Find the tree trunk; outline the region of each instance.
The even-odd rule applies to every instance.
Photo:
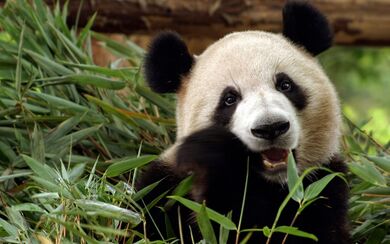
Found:
[[[98,12],[98,16],[95,22],[94,29],[98,31],[109,33],[140,34],[149,34],[159,30],[166,29],[174,30],[189,38],[200,38],[217,39],[230,32],[241,30],[255,29],[276,32],[281,32],[281,9],[285,0],[87,0],[81,1],[74,0],[69,1],[70,11],[69,21],[75,23],[78,9],[82,1],[79,25],[84,25],[86,21],[94,12]],[[335,32],[335,42],[339,44],[356,45],[390,45],[390,0],[312,0],[311,2],[326,14],[332,25]],[[51,3],[54,0],[46,0]]]

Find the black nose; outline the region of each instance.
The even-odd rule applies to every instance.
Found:
[[[279,121],[274,123],[261,125],[253,129],[251,129],[251,131],[254,136],[268,140],[270,140],[274,139],[288,131],[290,127],[290,123],[285,121]]]

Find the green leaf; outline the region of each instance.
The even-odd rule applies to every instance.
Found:
[[[294,193],[293,192],[292,199],[299,203],[303,198],[304,194],[303,184],[302,181],[299,180],[298,171],[297,169],[295,160],[292,152],[290,150],[288,157],[288,165],[287,169],[288,183],[288,187],[290,192],[292,192],[293,187],[298,183],[298,187]]]
[[[115,77],[122,79],[135,76],[137,72],[139,72],[138,68],[132,68],[134,67],[127,68],[109,69],[111,68],[97,66],[95,65],[81,64],[66,62],[61,62],[64,64],[71,67],[75,67],[83,70],[90,71],[106,76],[110,76]]]
[[[274,232],[280,232],[292,235],[306,238],[311,239],[315,241],[318,241],[318,238],[314,235],[300,230],[296,227],[288,226],[279,226],[274,229]]]
[[[62,185],[58,184],[58,182],[54,182],[40,177],[35,176],[31,176],[32,179],[46,191],[58,193],[60,195],[68,199],[73,199],[73,197],[71,193]]]
[[[92,17],[90,17],[87,23],[83,29],[81,31],[79,37],[77,41],[77,45],[81,48],[87,36],[89,35],[90,31],[91,28],[96,18],[97,14],[98,13],[94,13]]]
[[[45,163],[45,147],[44,142],[43,135],[38,125],[35,122],[34,126],[34,130],[32,134],[31,146],[31,150],[32,158],[33,158],[42,163]]]
[[[207,214],[210,219],[221,225],[225,228],[229,230],[236,230],[237,228],[235,224],[228,218],[222,215],[211,209],[207,208],[206,207]],[[201,209],[201,204],[198,203],[178,196],[168,196],[168,198],[174,199],[176,200],[188,208],[197,213],[199,213]]]
[[[390,157],[382,156],[366,156],[370,161],[374,163],[379,167],[383,169],[384,171],[389,173],[390,171]]]
[[[4,219],[0,218],[0,226],[11,236],[16,236],[14,237],[18,236],[18,228],[17,228],[13,225],[12,225],[6,221]]]
[[[386,180],[382,174],[376,169],[372,162],[367,161],[363,157],[360,164],[356,162],[352,162],[348,164],[350,171],[362,179],[374,185],[382,186],[386,186]]]
[[[212,226],[207,214],[205,203],[203,201],[203,205],[202,203],[200,210],[197,214],[197,223],[201,232],[202,236],[206,242],[206,243],[211,244],[217,244],[217,240]]]
[[[312,183],[305,189],[304,196],[304,201],[308,201],[317,197],[329,183],[333,178],[341,174],[339,173],[331,173],[333,174],[329,174],[319,180]]]
[[[31,50],[24,49],[24,51],[32,57],[38,64],[41,67],[47,72],[50,74],[67,75],[69,75],[73,73],[73,71],[54,61],[35,52]]]
[[[22,53],[23,41],[25,29],[25,25],[23,25],[22,30],[20,36],[18,51],[17,62],[16,68],[15,85],[16,91],[19,98],[23,97],[22,96],[21,92],[22,76],[22,62],[21,64],[22,57]]]
[[[39,162],[33,158],[23,154],[21,155],[24,160],[33,171],[34,173],[40,177],[49,181],[54,182],[57,177],[57,175],[56,174],[52,168],[44,164]]]
[[[222,244],[226,244],[228,241],[230,231],[227,229],[225,229],[221,224],[220,226],[219,237],[219,241],[218,243]],[[230,211],[227,216],[227,218],[231,219],[232,217],[232,212]]]
[[[129,231],[128,230],[114,229],[111,227],[106,227],[94,224],[95,225],[87,224],[80,224],[80,226],[85,228],[108,234],[111,234],[117,236],[122,236],[126,237],[130,235]]]
[[[69,181],[71,182],[75,182],[75,181],[80,179],[80,178],[83,174],[85,172],[85,168],[86,164],[85,163],[82,163],[78,164],[71,169],[68,175],[69,175]]]
[[[147,186],[141,189],[137,189],[139,190],[132,196],[132,200],[137,201],[145,196],[160,184],[160,182],[164,179],[162,179]]]
[[[61,138],[54,142],[49,145],[46,146],[46,152],[49,153],[57,153],[68,146],[72,144],[74,145],[86,137],[91,135],[98,131],[102,125],[97,125],[89,128],[83,129],[70,134]]]
[[[140,167],[158,158],[158,156],[154,155],[146,155],[137,158],[133,158],[122,160],[113,164],[108,167],[105,173],[107,177],[112,177],[120,175],[125,173],[132,169]]]
[[[12,207],[12,206],[10,207],[5,207],[6,212],[9,219],[9,222],[13,224],[19,228],[19,231],[27,231],[28,227],[26,220],[19,211]]]
[[[51,28],[54,32],[58,38],[62,42],[64,46],[67,50],[74,58],[76,62],[78,61],[82,62],[87,60],[87,57],[82,51],[79,47],[70,40],[62,33],[55,27],[52,25],[50,25]],[[77,57],[73,56],[76,55]]]
[[[116,52],[119,55],[123,57],[137,57],[137,55],[139,59],[139,55],[138,50],[134,50],[134,49],[122,44],[117,42],[110,38],[104,35],[94,32],[92,34],[94,38],[98,39],[96,40],[102,41],[104,45],[105,45]]]
[[[76,125],[78,125],[83,117],[84,116],[74,116],[64,121],[55,127],[50,133],[46,134],[46,143],[49,144],[53,143],[54,142],[64,136],[68,133],[73,129],[74,129]]]
[[[354,137],[346,135],[348,136],[344,137],[347,139],[350,151],[353,152],[360,153],[364,153],[364,151]]]
[[[65,110],[73,112],[81,112],[81,113],[85,112],[89,110],[89,108],[83,106],[70,101],[59,97],[37,92],[30,91],[28,94],[34,96],[34,97],[38,97],[46,101],[49,105],[49,106],[53,106],[60,110]]]
[[[91,200],[83,200],[79,199],[81,200],[75,200],[75,204],[87,211],[87,214],[93,215],[97,215],[109,218],[111,219],[115,219],[123,221],[127,223],[130,223],[134,225],[138,225],[141,221],[141,216],[137,213],[128,209],[122,208],[118,206],[99,201]]]
[[[8,160],[10,162],[16,161],[17,156],[15,152],[13,150],[12,145],[7,144],[9,143],[5,143],[1,141],[0,142],[0,153],[4,155]],[[0,132],[4,137],[4,133],[3,135],[1,129]],[[4,158],[1,160],[5,160]]]
[[[182,197],[183,196],[187,194],[190,190],[192,186],[193,182],[193,176],[191,175],[181,181],[173,191],[173,195]],[[171,207],[172,207],[175,202],[175,200],[173,199],[169,199],[163,208],[168,209]]]
[[[28,176],[32,174],[32,172],[24,172],[20,173],[17,173],[9,175],[4,175],[0,176],[0,182],[2,182],[6,181],[10,179],[14,179],[15,178]]]
[[[112,79],[97,75],[81,74],[76,74],[72,75],[64,76],[63,79],[77,84],[84,85],[90,85],[101,88],[114,89],[116,90],[124,88],[126,84],[124,81]]]
[[[173,115],[175,110],[173,104],[168,101],[160,95],[151,91],[151,90],[141,86],[136,86],[135,89],[136,92],[143,97],[147,99],[157,106],[162,109],[170,115]]]
[[[47,211],[46,211],[37,205],[33,203],[23,203],[21,204],[13,205],[12,208],[17,211],[25,211],[32,212],[47,213]]]

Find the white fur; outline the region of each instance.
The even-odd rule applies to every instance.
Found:
[[[239,137],[251,150],[259,152],[274,147],[274,148],[293,149],[297,146],[300,132],[298,118],[292,105],[286,97],[272,87],[272,80],[270,85],[260,85],[248,94],[243,94],[243,100],[238,105],[231,122],[231,131]],[[287,121],[291,124],[289,130],[284,134],[272,141],[267,140],[256,137],[252,134],[251,129],[255,128],[260,125],[271,124],[278,121]]]

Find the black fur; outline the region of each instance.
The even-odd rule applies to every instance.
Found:
[[[291,40],[295,43],[302,46],[313,55],[316,55],[326,50],[332,45],[333,33],[329,24],[325,16],[322,14],[315,8],[306,1],[302,0],[291,0],[286,3],[283,10],[283,35]]]
[[[153,41],[145,58],[145,75],[150,87],[156,92],[161,93],[165,93],[176,92],[179,88],[181,84],[181,77],[189,73],[193,63],[193,58],[189,53],[186,45],[179,35],[173,32],[161,32]]]
[[[219,103],[215,109],[213,120],[216,124],[224,126],[229,124],[230,121],[236,109],[237,105],[241,99],[241,95],[239,93],[235,88],[231,87],[226,87],[221,94]],[[236,102],[230,106],[226,106],[225,101],[227,96],[231,96],[229,95],[234,95],[236,98]]]
[[[283,73],[278,73],[276,76],[276,82],[275,86],[277,87],[279,82],[280,84],[283,80],[287,80],[290,81],[291,87],[290,91],[284,92],[284,93],[287,98],[291,101],[298,110],[303,110],[307,105],[307,96],[301,87],[296,84],[287,74]]]
[[[177,155],[177,162],[176,166],[161,168],[161,164],[157,163],[141,177],[142,181],[138,187],[158,180],[165,174],[178,180],[190,172],[194,174],[193,191],[189,197],[201,203],[204,199],[208,207],[225,214],[233,210],[233,220],[237,223],[239,217],[243,194],[247,163],[249,159],[249,177],[248,188],[242,226],[243,229],[256,227],[271,226],[281,203],[288,193],[288,188],[277,183],[272,183],[264,179],[260,174],[263,170],[260,155],[248,151],[244,145],[237,137],[222,126],[213,126],[190,135],[179,148]],[[349,243],[346,218],[348,190],[346,183],[337,177],[329,184],[321,194],[324,198],[315,202],[301,213],[295,225],[302,230],[316,235],[319,239],[318,243],[329,244],[340,244]],[[278,225],[290,225],[298,205],[291,200],[280,217]],[[328,166],[332,171],[345,172],[345,166],[337,160],[332,160]],[[315,243],[308,239],[289,236],[286,243]],[[320,171],[315,175],[305,180],[304,186],[325,176],[328,172]],[[255,233],[248,243],[265,243],[265,237],[261,234]],[[273,237],[271,243],[280,243],[285,235],[277,233]],[[172,208],[167,213],[174,221],[177,217],[177,208]],[[184,221],[184,236],[188,237],[188,229],[186,225],[191,224],[191,221]],[[189,212],[181,213],[182,218],[189,220],[192,216]],[[234,235],[230,235],[228,243],[234,243]],[[161,188],[159,192],[155,191],[152,198],[161,194]],[[165,189],[169,189],[169,186],[165,185]]]

